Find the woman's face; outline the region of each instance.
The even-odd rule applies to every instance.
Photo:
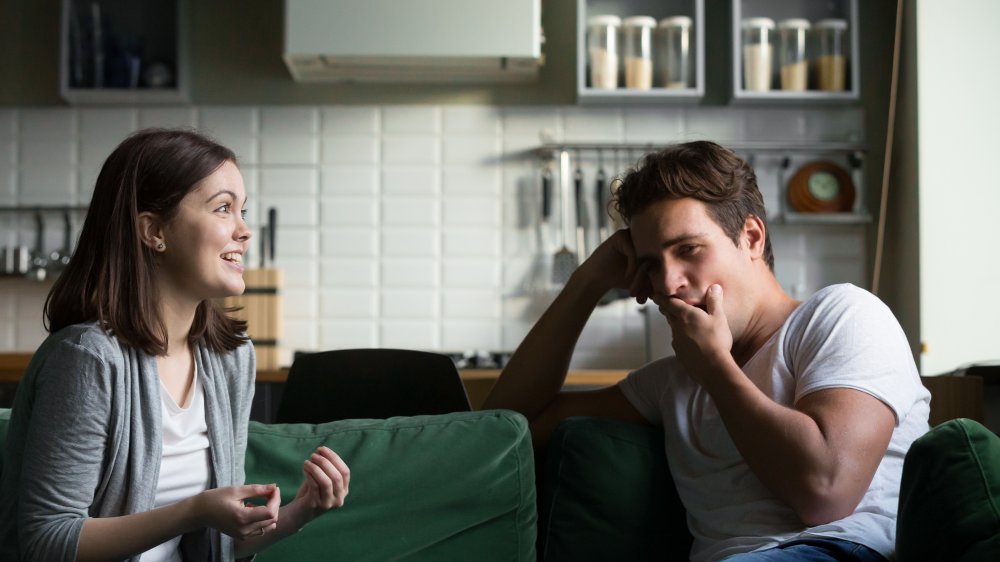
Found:
[[[251,233],[243,219],[243,207],[247,200],[242,176],[234,163],[227,161],[209,176],[199,182],[179,203],[177,213],[163,228],[163,241],[166,247],[161,254],[161,268],[157,271],[161,297],[171,296],[196,304],[208,299],[242,294],[245,288],[243,277],[243,258]]]

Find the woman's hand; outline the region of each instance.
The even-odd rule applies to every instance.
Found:
[[[218,488],[205,491],[192,498],[200,525],[213,528],[237,539],[244,539],[255,536],[261,536],[276,529],[281,498],[278,486],[274,484],[250,484],[246,485]],[[267,498],[266,505],[247,504],[246,500],[259,497]]]
[[[305,461],[303,470],[305,478],[292,502],[303,517],[302,525],[331,509],[342,507],[349,490],[350,476],[350,470],[344,461],[334,451],[322,445]]]

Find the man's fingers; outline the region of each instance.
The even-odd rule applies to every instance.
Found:
[[[724,312],[723,303],[723,291],[721,285],[717,284],[713,284],[709,288],[706,295],[706,304],[708,314],[714,316],[717,314]]]

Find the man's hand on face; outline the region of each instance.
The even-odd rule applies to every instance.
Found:
[[[601,244],[581,266],[581,271],[589,278],[599,283],[607,290],[618,288],[629,290],[629,294],[641,304],[652,296],[652,288],[646,275],[637,267],[635,250],[632,241],[630,229],[621,229]]]
[[[723,362],[732,360],[731,351],[733,343],[733,337],[724,311],[722,286],[715,284],[710,286],[705,296],[706,310],[686,303],[680,299],[673,296],[660,304],[659,310],[666,318],[671,328],[673,336],[673,347],[680,361],[704,384],[706,375]]]

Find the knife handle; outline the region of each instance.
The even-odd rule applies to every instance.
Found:
[[[277,210],[274,206],[268,209],[268,229],[269,259],[273,267],[275,257],[275,246],[276,232]]]
[[[542,174],[542,215],[543,221],[548,221],[551,215],[552,195],[552,185],[554,180],[552,172],[547,166]]]

